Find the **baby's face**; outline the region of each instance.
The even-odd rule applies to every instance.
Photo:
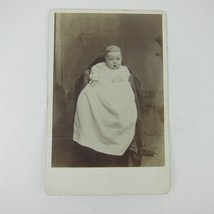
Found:
[[[122,60],[122,56],[120,52],[110,52],[106,54],[105,58],[105,62],[108,68],[109,67],[111,69],[117,69],[121,66]]]

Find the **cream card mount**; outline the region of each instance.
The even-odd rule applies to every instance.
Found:
[[[49,65],[48,98],[46,183],[46,193],[53,195],[98,195],[143,194],[161,194],[168,193],[170,188],[169,173],[168,105],[167,68],[166,14],[162,11],[107,10],[51,10],[50,15],[49,44]]]

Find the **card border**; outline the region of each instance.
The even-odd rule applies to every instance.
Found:
[[[48,89],[47,127],[47,143],[46,176],[46,193],[52,195],[102,195],[147,194],[161,194],[168,193],[170,189],[169,168],[169,138],[168,105],[168,82],[167,59],[167,42],[166,19],[166,14],[164,11],[152,10],[143,11],[139,10],[85,10],[55,9],[50,11],[49,20],[49,56]],[[149,167],[105,168],[85,168],[51,167],[52,137],[53,88],[54,38],[54,13],[94,13],[127,14],[158,14],[162,15],[163,50],[163,73],[164,79],[163,83],[164,87],[164,130],[165,152],[165,166],[161,167]]]

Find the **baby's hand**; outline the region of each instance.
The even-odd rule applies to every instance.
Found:
[[[98,80],[93,80],[90,82],[90,86],[93,87],[97,85],[98,85]]]

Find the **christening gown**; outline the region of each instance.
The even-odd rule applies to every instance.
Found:
[[[90,75],[90,81],[81,92],[78,98],[74,121],[74,127],[73,140],[83,146],[88,147],[96,151],[107,154],[120,156],[123,155],[131,143],[134,136],[137,117],[137,111],[134,94],[131,86],[129,82],[129,77],[130,73],[127,67],[122,65],[117,69],[111,69],[106,66],[105,62],[101,62],[92,67]],[[91,84],[93,81],[97,81],[96,85]]]

